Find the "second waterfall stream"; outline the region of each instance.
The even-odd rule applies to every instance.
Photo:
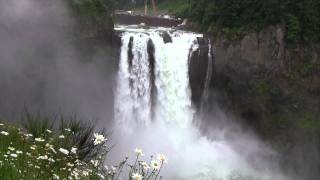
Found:
[[[195,33],[163,28],[140,28],[136,26],[119,26],[115,28],[121,37],[121,45],[118,72],[115,93],[115,107],[114,154],[127,154],[131,156],[131,150],[137,147],[143,149],[147,155],[158,153],[163,153],[167,155],[169,160],[162,172],[165,179],[225,180],[238,179],[277,179],[282,180],[287,179],[276,172],[267,164],[258,169],[245,157],[225,140],[213,141],[201,134],[197,127],[192,123],[197,120],[195,114],[195,109],[192,104],[188,69],[190,58],[199,48],[198,40],[204,35]],[[210,49],[208,55],[208,60],[212,65],[211,45],[207,45]],[[207,78],[211,78],[212,70],[208,67]]]

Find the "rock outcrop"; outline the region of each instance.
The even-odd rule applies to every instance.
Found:
[[[320,60],[319,56],[320,46],[315,44],[309,45],[294,45],[286,44],[283,29],[279,26],[272,26],[258,33],[252,33],[245,36],[240,41],[231,41],[218,37],[214,39],[215,59],[215,80],[211,86],[223,90],[227,93],[231,90],[234,95],[232,97],[237,99],[237,95],[255,95],[253,91],[257,90],[259,83],[266,83],[269,87],[264,87],[268,94],[274,87],[278,92],[274,94],[285,97],[292,96],[290,87],[292,83],[298,86],[304,87],[305,93],[310,93],[311,96],[320,94],[319,68]],[[247,101],[241,101],[237,103],[244,103]]]
[[[209,65],[210,67],[209,58],[209,48],[211,48],[208,43],[210,43],[207,38],[198,38],[198,48],[190,53],[189,58],[189,77],[191,92],[191,96],[193,104],[199,109],[202,102],[202,98],[204,94],[206,81],[207,79],[207,73],[209,73],[209,68],[214,69],[213,63],[210,68]],[[211,56],[212,58],[212,53]]]

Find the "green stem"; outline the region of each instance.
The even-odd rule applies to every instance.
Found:
[[[156,180],[158,176],[160,173],[161,169],[163,165],[163,161],[162,160],[161,165],[155,178],[155,180]]]

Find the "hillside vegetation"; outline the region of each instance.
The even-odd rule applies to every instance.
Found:
[[[198,26],[200,30],[217,34],[239,35],[254,31],[258,31],[270,25],[277,24],[283,24],[286,28],[287,31],[286,36],[287,41],[291,42],[300,41],[307,41],[318,42],[320,39],[320,1],[316,0],[270,0],[266,1],[262,0],[158,0],[158,9],[163,12],[173,13],[181,17],[187,17],[193,20]]]
[[[278,23],[285,24],[287,31],[286,37],[288,41],[295,41],[299,40],[312,41],[320,41],[320,1],[316,0],[271,0],[267,1],[259,0],[226,0],[228,1],[220,0],[192,0],[191,3],[192,8],[190,8],[190,17],[198,22],[202,28],[215,32],[221,30],[228,33],[229,31],[237,33],[240,33],[244,31],[259,30],[271,24],[276,24]]]

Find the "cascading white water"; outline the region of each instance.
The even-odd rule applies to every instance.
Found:
[[[145,34],[140,34],[124,33],[122,37],[122,43],[124,44],[121,49],[120,65],[119,66],[118,82],[116,102],[116,119],[118,120],[122,127],[128,126],[129,127],[134,127],[140,125],[147,125],[150,121],[150,115],[151,111],[150,104],[150,96],[149,65],[147,49],[147,44],[149,37]],[[133,38],[131,51],[133,55],[132,60],[128,55],[130,38]]]
[[[193,110],[191,106],[191,94],[189,86],[188,71],[188,56],[191,45],[195,42],[198,35],[194,34],[183,34],[176,32],[171,34],[172,39],[172,43],[164,43],[163,38],[159,34],[155,33],[150,36],[155,45],[156,69],[156,85],[158,94],[156,108],[156,121],[169,125],[175,126],[178,128],[185,128],[189,126],[193,117]]]
[[[115,106],[116,111],[115,116],[117,137],[115,141],[117,144],[117,153],[121,152],[127,154],[135,147],[143,148],[147,154],[158,152],[167,153],[169,160],[168,166],[164,171],[164,176],[170,179],[203,179],[207,180],[217,179],[226,180],[234,178],[234,172],[239,172],[261,178],[266,177],[268,180],[270,177],[264,173],[256,172],[240,155],[236,153],[228,143],[224,141],[209,141],[206,137],[202,137],[196,128],[191,124],[194,117],[194,110],[192,106],[188,72],[188,61],[190,53],[198,49],[197,38],[203,35],[188,32],[176,31],[161,28],[153,29],[143,29],[135,27],[121,26],[116,29],[121,33],[122,43],[117,84]],[[170,35],[173,41],[165,44],[163,36],[164,31]],[[210,68],[208,68],[205,87],[208,85],[212,73]],[[152,42],[154,50],[154,54],[148,54],[148,42]],[[209,47],[208,62],[209,66],[212,65],[211,46]],[[154,62],[149,61],[152,55],[154,56]],[[157,93],[152,93],[153,85]],[[153,96],[155,96],[155,103],[152,103]],[[154,63],[154,69],[150,68],[152,63]],[[154,79],[150,78],[154,72]]]
[[[155,108],[155,120],[167,124],[174,124],[178,127],[185,127],[191,122],[193,115],[193,111],[191,107],[191,103],[188,74],[188,57],[191,45],[195,43],[197,38],[202,36],[198,34],[173,32],[171,35],[172,39],[172,43],[165,43],[161,35],[161,31],[149,31],[148,34],[144,32],[126,32],[122,34],[122,43],[120,63],[120,68],[118,76],[118,82],[116,106],[116,119],[125,124],[130,124],[129,127],[135,127],[131,125],[142,122],[146,125],[150,123],[151,105],[151,88],[149,64],[147,49],[147,44],[149,39],[153,42],[155,50],[155,82],[157,93]],[[130,38],[133,38],[132,45],[133,60],[129,59],[128,55]],[[132,68],[129,67],[130,61],[132,61]]]

